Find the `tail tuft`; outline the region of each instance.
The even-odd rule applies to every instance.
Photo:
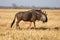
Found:
[[[11,29],[15,21],[16,16],[11,24]]]

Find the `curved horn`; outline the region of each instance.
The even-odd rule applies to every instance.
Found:
[[[42,11],[45,13],[46,13],[46,11]]]
[[[47,16],[46,12],[47,11],[42,11],[46,14]]]
[[[45,11],[41,11],[44,13],[45,13]]]

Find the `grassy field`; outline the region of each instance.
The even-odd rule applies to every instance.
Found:
[[[10,28],[10,26],[13,20],[16,13],[20,11],[20,12],[23,11],[27,11],[31,9],[0,9],[0,40],[60,40],[60,30],[59,28],[59,30],[54,29],[52,28],[59,27],[60,28],[60,14],[60,10],[49,10],[45,9],[46,12],[48,17],[48,22],[47,23],[43,23],[40,21],[36,21],[36,27],[38,28],[43,27],[50,28],[50,31],[49,29],[45,30],[39,29],[26,29],[29,25],[31,23],[22,21],[18,24],[21,26],[19,27],[23,29],[22,30],[16,29],[16,21],[15,24],[14,23],[13,28]],[[30,26],[33,27],[33,24]],[[44,11],[44,10],[43,9],[43,11]]]

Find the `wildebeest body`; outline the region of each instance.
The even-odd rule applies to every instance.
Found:
[[[32,21],[36,20],[37,16],[36,17],[37,14],[31,11],[32,12],[28,11],[26,12],[20,12],[15,15],[17,15],[17,19],[25,21],[29,21],[32,22]],[[34,19],[35,20],[33,20],[33,19]]]
[[[37,20],[42,20],[43,22],[47,22],[47,16],[40,10],[41,11],[37,10],[29,10],[31,11],[21,12],[16,13],[15,17],[11,25],[11,27],[12,27],[14,23],[16,18],[17,18],[17,20],[16,25],[19,26],[19,23],[21,20],[26,21],[33,22],[34,23],[34,27],[36,27],[35,22]],[[43,21],[42,14],[45,18]]]

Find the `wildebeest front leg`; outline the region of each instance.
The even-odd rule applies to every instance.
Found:
[[[20,20],[17,20],[16,24],[17,28],[19,28],[20,30],[19,24]]]

